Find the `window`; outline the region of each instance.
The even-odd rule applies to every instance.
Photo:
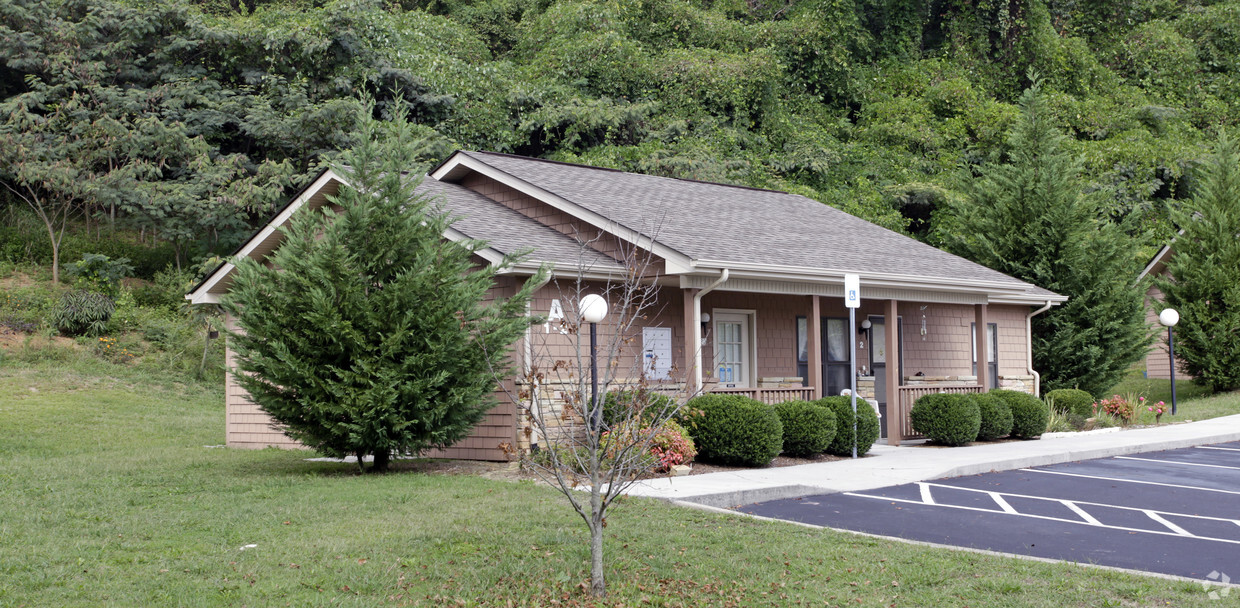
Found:
[[[998,388],[997,361],[997,323],[988,323],[986,340],[988,348],[987,356],[989,384],[991,388]],[[976,346],[976,323],[971,323],[971,333],[972,372],[975,376],[978,375]]]
[[[716,378],[722,387],[747,387],[754,386],[753,377],[753,360],[751,332],[751,314],[717,312],[712,315],[714,323],[714,347]]]

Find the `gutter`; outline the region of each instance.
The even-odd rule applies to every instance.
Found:
[[[530,412],[531,416],[537,416],[538,408],[536,403],[538,395],[536,381],[531,378],[533,350],[532,343],[532,326],[527,324],[523,342],[523,360],[522,364],[523,376],[531,381],[529,389],[531,402]],[[553,280],[549,271],[547,276],[533,288],[525,306],[525,315],[528,319],[532,313],[531,303],[536,292]],[[538,424],[532,425],[531,444],[530,448],[532,453],[536,453],[541,439]]]
[[[1053,301],[1048,299],[1044,306],[1028,314],[1026,320],[1026,326],[1027,366],[1027,370],[1034,378],[1034,396],[1040,397],[1040,374],[1033,368],[1032,361],[1032,340],[1031,321],[1033,317],[1046,311],[1053,305]]]
[[[701,390],[703,385],[702,350],[701,305],[702,297],[724,284],[728,280],[730,272],[729,268],[723,268],[718,279],[694,295],[692,329],[693,327],[693,345],[695,349],[694,384],[691,392],[695,393]]]

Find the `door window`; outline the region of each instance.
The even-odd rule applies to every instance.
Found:
[[[715,316],[715,357],[718,382],[725,387],[747,387],[752,385],[750,377],[751,367],[750,354],[749,320],[747,315],[729,314],[720,313]]]

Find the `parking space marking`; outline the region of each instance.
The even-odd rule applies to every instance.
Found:
[[[1165,483],[1114,477],[1090,475],[1065,472],[1026,468],[1018,470],[1025,472],[1040,473],[1109,481],[1123,482],[1147,485],[1204,491],[1228,494],[1233,495],[1240,495],[1240,491],[1236,491],[1177,484],[1171,484]]]
[[[1222,451],[1233,451],[1240,452],[1240,448],[1233,448],[1213,446],[1195,446],[1199,449],[1224,450]]]
[[[1115,456],[1116,459],[1139,461],[1149,462],[1163,464],[1203,467],[1226,469],[1235,470],[1240,470],[1240,467],[1234,466],[1220,465],[1200,463],[1194,463],[1181,461],[1156,459],[1122,456]]]
[[[1196,535],[1171,521],[1167,517],[1226,522],[1240,526],[1240,520],[1225,518],[1161,511],[1086,501],[1078,501],[1023,494],[998,492],[952,485],[927,482],[917,482],[921,500],[917,500],[850,492],[843,494],[848,496],[893,502],[940,507],[997,514],[1001,511],[978,507],[937,503],[933,496],[933,488],[939,488],[987,494],[1004,513],[1022,517],[1086,525],[1115,530],[1184,537],[1231,544],[1240,544],[1240,540]],[[1087,511],[1084,507],[1100,507],[1141,513],[1164,527],[1168,531],[1152,530],[1104,524]],[[1060,503],[1077,515],[1080,520],[1018,512],[1003,496]]]

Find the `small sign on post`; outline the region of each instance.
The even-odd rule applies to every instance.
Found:
[[[860,283],[858,274],[844,274],[845,305],[849,310],[850,361],[851,371],[850,399],[853,416],[853,432],[854,444],[852,448],[852,457],[857,459],[857,411],[856,396],[857,390],[856,381],[857,377],[856,362],[856,310],[860,305]]]

